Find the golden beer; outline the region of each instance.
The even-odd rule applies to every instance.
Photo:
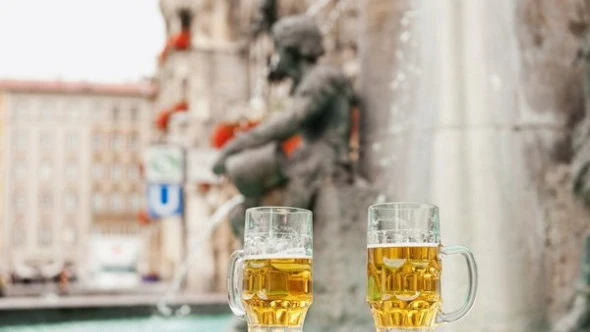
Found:
[[[242,302],[246,310],[250,327],[271,327],[275,326],[288,327],[298,327],[302,326],[308,309],[312,302],[312,258],[262,258],[260,259],[246,259],[244,263],[244,272]]]
[[[441,308],[440,282],[441,268],[438,245],[420,244],[395,244],[370,246],[368,250],[368,264],[367,268],[368,280],[367,301],[371,309],[377,328],[401,328],[408,329],[433,328],[436,324],[436,317]]]

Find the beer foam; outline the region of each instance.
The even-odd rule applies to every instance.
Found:
[[[441,245],[438,243],[422,243],[410,242],[406,242],[404,243],[386,243],[368,244],[367,248],[390,248],[409,247],[437,247]]]
[[[275,259],[312,259],[312,255],[301,254],[293,253],[295,254],[287,253],[275,253],[273,254],[265,254],[247,255],[243,258],[246,260],[254,260]]]

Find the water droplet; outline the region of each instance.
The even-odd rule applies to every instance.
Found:
[[[400,40],[402,43],[406,43],[410,40],[411,36],[410,32],[408,31],[404,31],[400,36]]]
[[[396,54],[396,58],[400,61],[403,61],[404,59],[404,54],[401,50],[397,50],[395,54]]]
[[[391,159],[387,158],[384,158],[379,161],[379,166],[382,167],[387,167],[391,165]]]
[[[179,316],[186,316],[190,314],[191,310],[189,306],[185,304],[186,305],[182,305],[176,312],[176,315]]]
[[[501,89],[503,85],[502,79],[501,79],[499,75],[494,74],[490,76],[489,80],[492,87],[496,91]]]

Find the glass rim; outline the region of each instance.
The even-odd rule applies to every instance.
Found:
[[[374,204],[369,207],[369,211],[376,211],[380,210],[385,211],[405,210],[420,209],[427,209],[432,210],[438,212],[439,209],[438,206],[429,203],[421,202],[403,201],[405,202],[389,202]]]
[[[276,214],[287,215],[306,214],[313,215],[313,212],[310,210],[301,208],[285,206],[263,206],[259,207],[254,207],[246,209],[246,216],[253,212],[268,213],[272,213]],[[285,211],[278,211],[280,210],[287,210]]]

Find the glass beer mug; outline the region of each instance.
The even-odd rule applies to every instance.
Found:
[[[475,302],[477,283],[477,267],[471,251],[463,246],[451,246],[445,247],[440,244],[439,212],[436,206],[418,203],[386,203],[374,205],[369,208],[368,227],[367,301],[370,306],[376,328],[380,332],[391,332],[408,330],[421,331],[431,331],[440,324],[457,321],[467,315]],[[442,268],[441,258],[445,255],[461,254],[466,260],[469,277],[468,295],[462,307],[456,311],[449,313],[442,312],[441,288],[440,283]]]
[[[247,319],[249,332],[271,332],[287,331],[294,332],[301,331],[306,314],[312,302],[312,211],[286,207],[260,207],[247,209],[245,219],[244,248],[235,252],[231,255],[228,277],[229,304],[234,314]]]

